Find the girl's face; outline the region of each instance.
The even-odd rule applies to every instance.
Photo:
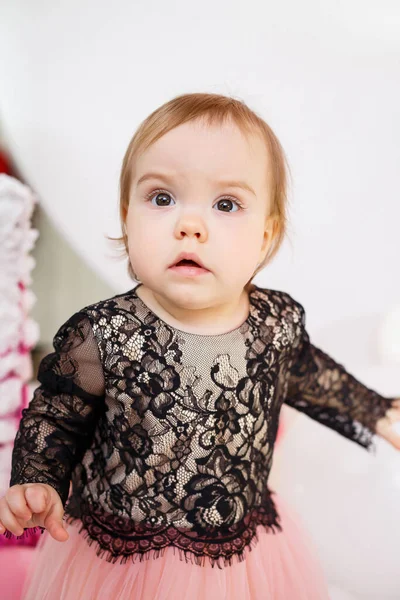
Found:
[[[191,121],[168,132],[139,156],[135,164],[126,223],[130,261],[139,280],[166,303],[188,308],[203,308],[222,303],[228,303],[239,296],[259,263],[263,260],[271,242],[266,220],[269,209],[269,158],[264,142],[256,135],[248,140],[234,124],[208,126],[199,121]],[[169,268],[181,252],[195,253],[209,271],[194,277]],[[243,189],[228,182],[243,182],[248,189]]]

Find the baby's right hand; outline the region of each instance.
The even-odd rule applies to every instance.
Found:
[[[62,519],[63,519],[64,510],[60,496],[53,487],[47,484],[37,483],[27,483],[29,484],[16,485],[12,486],[7,490],[6,495],[0,498],[0,534],[4,534],[6,528],[16,535],[22,535],[24,528],[40,526],[46,528],[54,539],[58,541],[67,541],[69,534],[64,528]]]

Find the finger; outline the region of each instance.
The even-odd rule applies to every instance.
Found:
[[[23,487],[19,485],[15,485],[8,489],[5,496],[8,505],[14,515],[18,518],[20,522],[24,522],[29,520],[32,516],[32,512],[27,504],[24,493]]]
[[[392,423],[400,420],[400,410],[396,408],[391,408],[386,411],[386,415],[390,421]]]
[[[6,529],[7,529],[12,533],[17,536],[21,536],[24,532],[24,528],[22,524],[18,520],[12,512],[7,503],[3,504],[1,509],[2,519],[2,523]]]
[[[0,514],[3,518],[3,514],[8,514],[8,510],[13,516],[13,517],[16,521],[22,528],[22,529],[27,526],[25,524],[26,520],[22,519],[15,515],[12,510],[8,504],[6,497],[7,496],[3,496],[0,500]],[[6,524],[1,520],[0,521],[0,533],[4,533],[7,528]]]
[[[24,487],[24,494],[25,500],[32,513],[42,513],[46,511],[50,506],[51,502],[51,497],[50,490],[43,485],[39,484],[26,484]]]
[[[44,520],[44,527],[48,530],[50,534],[55,540],[60,541],[65,541],[70,537],[63,525],[63,518],[64,510],[62,504],[60,500],[56,500],[51,506]]]

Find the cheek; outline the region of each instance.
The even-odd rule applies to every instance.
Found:
[[[254,235],[248,235],[241,231],[233,238],[230,236],[219,235],[215,244],[212,244],[213,249],[212,253],[216,260],[216,264],[223,268],[225,275],[232,280],[236,279],[240,280],[254,270],[256,264],[259,256],[259,247],[255,240]]]
[[[220,252],[224,257],[235,256],[235,258],[243,258],[251,261],[258,256],[261,247],[263,235],[262,229],[254,219],[248,220],[247,222],[235,223],[233,227],[220,228],[215,236],[216,243]]]
[[[157,227],[146,224],[143,219],[136,218],[133,210],[127,220],[126,224],[128,243],[129,257],[138,267],[140,263],[151,263],[155,264],[155,259],[159,260],[161,256],[165,256],[165,236],[161,234]]]

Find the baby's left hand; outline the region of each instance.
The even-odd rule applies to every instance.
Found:
[[[400,397],[392,401],[392,407],[386,411],[386,416],[378,420],[376,427],[376,432],[390,443],[397,449],[400,450],[400,433],[396,432],[392,425],[397,422],[400,422]]]

